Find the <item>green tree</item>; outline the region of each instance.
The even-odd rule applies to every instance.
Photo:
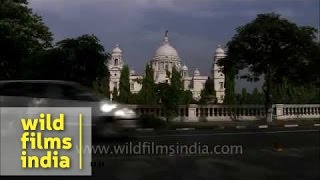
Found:
[[[248,94],[246,88],[242,88],[241,96],[241,100],[240,104],[247,104],[248,102]]]
[[[108,69],[106,67],[107,71],[106,69],[106,75],[104,77],[98,78],[97,78],[95,82],[94,80],[93,87],[96,92],[105,96],[109,99],[110,97],[110,88],[109,84],[110,80],[110,73]]]
[[[181,75],[179,71],[174,67],[172,70],[171,75],[169,72],[167,73],[170,78],[170,84],[168,89],[165,89],[165,93],[166,97],[163,100],[162,106],[164,104],[166,115],[167,122],[178,114],[179,106],[180,105],[182,104],[182,96],[183,88],[181,79]]]
[[[190,90],[186,90],[182,92],[182,103],[183,105],[187,105],[192,103],[196,101],[193,99],[193,95],[191,91]]]
[[[168,121],[175,117],[178,113],[179,107],[179,105],[183,104],[183,89],[180,72],[175,68],[173,68],[171,73],[167,70],[167,75],[170,79],[170,84],[166,83],[160,83],[156,85],[156,90],[158,98],[158,101],[161,102],[162,109],[164,110],[166,119]]]
[[[216,93],[214,89],[214,80],[210,78],[208,78],[205,83],[205,87],[204,88],[201,92],[201,98],[199,102],[201,104],[212,104],[216,103],[217,99],[216,98]]]
[[[228,104],[233,105],[231,104],[236,104],[236,100],[235,87],[235,77],[232,75],[228,73],[225,76],[225,93],[224,104]]]
[[[275,85],[274,88],[273,95],[274,103],[289,103],[291,98],[292,98],[293,92],[292,85],[288,84],[288,81],[285,77],[282,82]]]
[[[182,78],[180,73],[175,67],[173,68],[172,69],[170,81],[172,87],[178,91],[183,89],[182,80]]]
[[[129,100],[129,104],[141,104],[142,100],[141,101],[141,97],[139,93],[130,93]]]
[[[61,49],[67,56],[66,56],[63,63],[70,67],[68,74],[68,79],[79,82],[87,86],[92,87],[94,81],[104,78],[107,74],[107,69],[105,63],[108,57],[105,53],[104,48],[100,43],[99,39],[93,35],[83,35],[74,39],[70,38],[63,40],[57,43],[57,48]]]
[[[177,105],[182,104],[183,96],[183,91],[182,77],[180,72],[174,67],[172,70],[170,78],[170,84],[172,102],[173,100]]]
[[[171,86],[167,83],[160,83],[156,85],[158,100],[160,104],[165,117],[167,122],[171,120],[177,113],[178,107],[177,108],[178,104],[174,99],[171,99],[175,97],[174,96],[172,93],[173,91]]]
[[[122,68],[120,77],[119,94],[120,92],[118,100],[121,102],[125,103],[129,103],[129,97],[131,93],[130,90],[130,84],[129,73],[129,69],[127,65],[126,65]]]
[[[68,80],[78,82],[88,87],[99,86],[99,92],[107,96],[108,92],[108,70],[105,65],[106,61],[108,60],[109,56],[105,54],[103,46],[99,42],[98,38],[93,35],[83,35],[77,38],[66,39],[57,43],[55,47],[47,50],[40,51],[29,58],[24,63],[24,67],[29,67],[24,69],[24,76],[29,79],[51,79]]]
[[[286,80],[281,83],[282,84],[277,84],[273,93],[274,101],[276,103],[300,104],[305,104],[312,103],[316,104],[320,103],[320,102],[319,93],[320,95],[319,88],[314,84],[308,84],[301,86],[302,85],[299,86],[293,83],[291,83]]]
[[[170,96],[169,98],[170,92],[170,85],[167,83],[159,83],[155,85],[156,89],[157,100],[159,104],[160,104],[164,107],[168,104],[173,102],[171,101],[170,100]]]
[[[49,31],[48,27],[43,23],[41,17],[33,13],[31,9],[26,5],[28,4],[27,0],[0,0],[0,45],[1,49],[0,54],[0,79],[12,79],[21,78],[20,71],[24,68],[21,64],[21,62],[37,51],[40,51],[47,48],[51,46],[52,35]]]
[[[250,96],[250,104],[262,104],[264,103],[263,94],[260,93],[258,89],[259,88],[254,88],[254,89],[251,95]]]
[[[118,92],[117,87],[114,87],[112,93],[112,100],[114,101],[118,101]]]
[[[96,81],[94,81],[94,87],[97,87],[93,89],[97,90],[95,91],[105,96],[109,99],[110,97],[110,74],[109,70],[107,66],[103,67],[105,68],[104,71],[105,75],[100,75],[102,76],[97,77]],[[110,59],[110,54],[107,54],[106,57],[105,64],[107,64]]]
[[[23,61],[22,63],[23,67],[22,72],[24,79],[38,79],[59,80],[68,80],[69,78],[70,65],[65,63],[65,57],[68,55],[65,52],[58,48],[53,48],[51,49],[38,51],[28,58]]]
[[[142,88],[140,92],[139,93],[140,99],[142,104],[156,104],[157,102],[156,93],[156,89],[154,79],[154,73],[152,68],[148,63],[145,68],[145,75],[142,81]]]
[[[273,84],[276,82],[281,82],[285,76],[290,79],[293,78],[298,70],[313,61],[310,57],[311,50],[315,49],[317,45],[315,41],[316,33],[316,29],[309,27],[300,27],[277,14],[272,13],[270,14],[259,14],[256,19],[245,25],[237,28],[237,32],[232,39],[227,45],[227,58],[230,64],[235,64],[236,70],[248,68],[249,73],[241,77],[251,81],[257,81],[261,75],[264,75],[264,81],[263,90],[265,94],[265,102],[268,113],[267,119],[271,121],[272,103],[272,95]],[[304,78],[297,79],[298,82],[303,82]]]
[[[236,76],[238,73],[239,69],[243,68],[241,63],[236,64],[232,62],[234,61],[228,59],[228,55],[227,57],[220,59],[219,59],[217,63],[222,67],[222,71],[225,75],[225,91],[224,104],[230,104],[230,105],[238,103],[235,91],[235,80]]]

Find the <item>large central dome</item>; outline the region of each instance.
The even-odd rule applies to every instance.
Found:
[[[164,43],[163,45],[159,47],[156,51],[155,56],[174,56],[178,57],[178,54],[176,50],[168,43]]]
[[[169,40],[167,34],[166,32],[166,34],[163,41],[162,45],[156,50],[154,57],[155,58],[157,59],[162,57],[165,58],[172,58],[172,60],[179,60],[179,56],[176,50],[169,44]]]
[[[154,72],[154,79],[156,83],[170,82],[170,79],[167,74],[167,71],[172,72],[173,67],[174,68],[178,70],[182,69],[181,68],[181,61],[176,50],[169,44],[168,31],[166,31],[163,41],[162,45],[155,51],[155,55],[154,56],[151,60],[151,64]]]

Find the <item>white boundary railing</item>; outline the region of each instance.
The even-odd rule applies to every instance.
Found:
[[[173,119],[179,121],[191,122],[208,121],[232,121],[255,120],[261,120],[265,118],[265,109],[264,105],[203,105],[191,104],[187,106],[179,106],[178,111],[178,116]],[[320,119],[320,104],[274,104],[273,107],[273,118],[279,120],[309,119]],[[132,108],[140,115],[145,114],[150,114],[154,115],[158,117],[165,117],[164,111],[160,105],[128,105]]]

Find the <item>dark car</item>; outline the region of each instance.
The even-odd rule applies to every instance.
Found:
[[[14,80],[10,81],[0,81],[0,103],[1,107],[91,107],[92,119],[93,135],[105,136],[114,135],[118,135],[127,130],[134,129],[137,127],[137,117],[136,113],[125,105],[110,101],[79,84],[74,82],[50,80]],[[1,130],[2,134],[8,131],[12,131],[16,122],[9,122],[5,125],[1,126]]]

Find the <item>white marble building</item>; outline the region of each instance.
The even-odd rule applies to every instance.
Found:
[[[112,50],[111,57],[111,58],[107,65],[110,73],[110,82],[109,86],[110,88],[110,92],[113,92],[114,88],[120,89],[119,88],[121,71],[124,65],[124,62],[122,54],[122,50],[120,49],[118,44],[116,44],[116,47]],[[132,93],[138,93],[141,89],[143,84],[139,83],[139,79],[142,79],[143,77],[136,74],[134,70],[130,70],[130,89]]]
[[[168,35],[166,31],[166,33],[161,46],[155,51],[155,54],[151,60],[150,63],[154,71],[154,79],[156,83],[160,83],[165,82],[170,83],[169,77],[167,77],[167,70],[171,72],[174,67],[181,72],[184,89],[192,92],[194,99],[199,100],[200,98],[201,91],[204,87],[205,83],[209,76],[201,75],[197,67],[192,74],[189,74],[189,70],[186,65],[182,65],[182,61],[179,56],[177,50],[170,45]],[[221,71],[221,67],[216,64],[218,59],[225,57],[225,53],[223,49],[219,46],[214,53],[213,58],[213,62],[211,78],[213,77],[215,86],[216,96],[218,100],[218,103],[222,103],[224,98],[225,93],[224,82],[224,75]],[[108,63],[108,68],[110,72],[110,91],[113,91],[114,87],[119,88],[119,84],[121,71],[123,67],[124,63],[122,51],[117,44],[111,54],[111,59]],[[130,89],[132,93],[137,93],[141,90],[142,86],[140,81],[143,77],[137,74],[132,70],[130,70]]]
[[[225,52],[221,47],[220,45],[219,45],[214,54],[213,59],[212,73],[212,77],[214,80],[214,87],[216,94],[217,102],[219,103],[223,103],[223,101],[225,94],[225,77],[221,70],[221,67],[217,64],[218,60],[225,57]]]

